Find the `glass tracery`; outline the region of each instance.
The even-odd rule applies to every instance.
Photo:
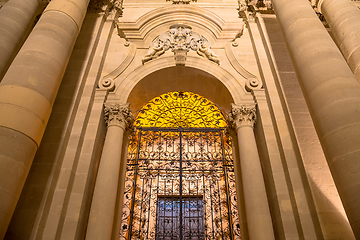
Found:
[[[220,110],[209,100],[197,94],[189,92],[169,92],[153,99],[144,106],[138,113],[135,124],[140,127],[163,127],[174,128],[178,127],[187,128],[222,128],[226,126],[226,122]]]
[[[240,233],[236,200],[235,181],[231,144],[230,140],[224,133],[225,120],[219,109],[207,99],[192,93],[172,92],[154,99],[142,109],[145,111],[139,113],[136,120],[138,128],[137,133],[130,143],[129,148],[123,210],[120,239],[215,239],[240,239]],[[215,119],[208,116],[202,116],[201,113],[215,115]],[[153,104],[163,100],[162,106]],[[188,116],[195,116],[196,122]],[[170,116],[178,120],[170,119]],[[201,122],[204,118],[207,122]],[[169,103],[164,102],[169,99]],[[201,110],[199,106],[204,106]],[[195,112],[190,114],[190,110]]]

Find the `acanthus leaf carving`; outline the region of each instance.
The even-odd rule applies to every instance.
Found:
[[[108,128],[109,127],[115,125],[119,126],[125,130],[125,131],[129,131],[132,132],[134,128],[134,118],[128,104],[106,104],[104,108],[104,116],[105,122]]]
[[[255,104],[241,105],[231,104],[231,110],[229,114],[227,119],[228,125],[230,128],[237,129],[243,126],[249,126],[254,127],[255,124],[257,119],[256,112],[256,106]]]

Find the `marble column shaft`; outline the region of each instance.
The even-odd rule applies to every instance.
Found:
[[[121,156],[124,133],[126,126],[131,124],[132,119],[128,104],[124,105],[115,104],[114,106],[105,107],[105,118],[108,126],[103,150],[100,162],[92,201],[86,236],[86,240],[94,239],[95,240],[99,239],[110,240],[112,235],[113,223],[115,216],[117,192],[119,184],[123,184],[125,182],[119,183],[119,176],[123,169],[120,169],[121,163]]]
[[[360,84],[360,15],[360,11],[354,3],[349,0],[324,0],[320,2],[319,9],[320,9],[330,27],[332,33],[337,44],[345,58],[358,81]]]
[[[0,84],[0,206],[0,240],[4,236],[22,189],[33,159],[42,137],[61,81],[86,12],[89,0],[53,0],[49,4],[12,63]]]
[[[256,120],[256,109],[255,104],[251,105],[238,105],[232,104],[232,109],[229,118],[237,133],[240,160],[240,164],[242,176],[243,188],[248,230],[249,238],[259,240],[268,240],[275,239],[270,212],[261,165],[255,138],[253,127]]]
[[[360,86],[336,45],[318,18],[307,0],[273,0],[272,2],[284,36],[295,69],[316,130],[337,188],[356,238],[360,240],[360,202],[357,197],[360,190],[360,166],[359,162],[360,156]]]
[[[32,27],[33,27],[35,18],[41,5],[38,0],[9,0],[0,10],[0,82],[3,77],[11,63],[27,36]]]

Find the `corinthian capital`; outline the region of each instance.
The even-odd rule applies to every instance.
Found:
[[[107,127],[115,125],[122,127],[125,130],[132,130],[133,128],[134,118],[129,107],[129,104],[115,104],[113,105],[106,105],[104,109],[104,116]]]
[[[245,105],[241,105],[231,104],[231,108],[232,108],[228,116],[228,125],[236,129],[243,126],[249,126],[254,127],[256,120],[256,106],[255,104]]]

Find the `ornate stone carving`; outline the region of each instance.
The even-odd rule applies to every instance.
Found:
[[[256,9],[254,5],[248,3],[252,2],[252,0],[248,1],[249,0],[238,0],[239,7],[238,9],[239,13],[239,17],[244,19],[247,20],[254,20],[256,15]]]
[[[232,108],[228,116],[227,123],[228,121],[228,126],[231,128],[236,129],[243,126],[249,126],[254,127],[254,126],[256,122],[256,106],[255,104],[247,105],[241,105],[231,104],[231,108]]]
[[[203,43],[199,45],[199,47],[197,51],[197,54],[203,57],[207,57],[210,60],[218,64],[220,64],[220,60],[218,58],[214,53],[215,52],[211,51],[209,47],[207,42],[203,42]]]
[[[123,6],[122,8],[123,2],[123,0],[90,0],[88,7],[88,12],[95,13],[106,12],[104,13],[108,14],[111,12],[113,12],[117,17],[122,16],[123,10]]]
[[[174,4],[190,4],[190,2],[197,2],[197,0],[166,0],[168,3],[170,1]]]
[[[128,104],[122,104],[124,105],[118,104],[110,105],[106,104],[104,108],[104,117],[107,127],[115,125],[117,125],[123,128],[124,130],[129,131],[133,131],[134,127],[134,118]]]
[[[208,45],[208,40],[201,35],[191,30],[191,27],[183,24],[178,24],[170,26],[170,31],[161,34],[152,42],[147,53],[142,60],[143,63],[155,59],[165,53],[166,51],[171,50],[175,55],[175,61],[182,59],[176,63],[184,64],[186,59],[186,53],[191,50],[196,51],[199,55],[207,58],[219,64],[220,62],[217,56],[210,49]]]
[[[238,9],[239,13],[239,17],[249,21],[253,21],[256,17],[256,13],[258,12],[266,14],[273,14],[274,12],[271,0],[238,0],[239,7]]]

